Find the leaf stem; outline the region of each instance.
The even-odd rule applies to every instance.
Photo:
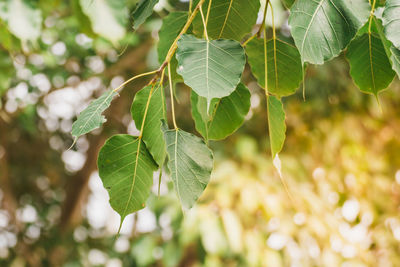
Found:
[[[263,20],[261,24],[259,29],[258,29],[256,33],[255,33],[251,36],[245,41],[243,42],[242,46],[244,47],[252,40],[256,37],[260,37],[261,31],[265,28],[265,24],[267,11],[268,4],[270,1],[271,0],[267,0],[265,6],[263,17]]]
[[[212,2],[212,0],[209,0],[209,2],[207,12],[205,23],[207,28],[209,16],[211,8]]]
[[[369,25],[368,30],[368,34],[371,35],[372,21],[372,20],[374,16],[375,7],[376,3],[376,0],[373,0],[372,7],[370,12]]]
[[[171,72],[170,63],[168,63],[168,67],[169,83],[170,94],[171,102],[171,106],[172,116],[173,124],[176,131],[178,129],[175,116],[174,99],[173,91],[172,87],[173,85],[172,81]]]
[[[192,13],[193,1],[194,0],[190,0],[189,3],[189,15]]]
[[[142,77],[150,75],[155,74],[159,71],[157,70],[153,70],[155,71],[152,71],[140,74],[132,77],[113,90],[113,92],[116,92],[126,85],[134,80],[139,78]]]
[[[204,15],[202,10],[202,6],[200,6],[200,12],[203,24],[204,30],[204,34],[207,41],[209,41],[209,39],[207,31],[207,23],[204,17]]]

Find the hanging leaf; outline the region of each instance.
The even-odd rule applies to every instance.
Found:
[[[146,116],[142,134],[143,138],[142,138],[147,148],[159,166],[163,165],[165,158],[165,143],[162,130],[161,132],[161,119],[166,119],[164,102],[163,97],[163,88],[160,86],[156,86],[153,90],[150,100]],[[141,129],[146,107],[152,87],[153,86],[146,86],[138,92],[136,94],[131,107],[131,114],[137,128]]]
[[[284,143],[286,135],[285,114],[282,103],[279,99],[273,96],[268,96],[267,99],[268,124],[269,129],[270,143],[271,148],[272,158],[275,159],[278,153],[282,150]]]
[[[125,36],[126,32],[126,26],[128,22],[128,11],[124,0],[80,0],[80,4],[82,8],[83,13],[87,16],[91,22],[92,26],[94,32],[107,39],[115,44],[119,41]]]
[[[136,31],[140,25],[145,22],[146,19],[153,13],[153,9],[155,5],[160,1],[158,0],[141,0],[137,6],[133,14],[134,22],[134,23],[133,27]]]
[[[260,0],[249,0],[245,1],[241,0],[212,0],[207,28],[208,36],[213,39],[218,39],[222,38],[227,39],[231,39],[239,41],[247,34],[251,32],[252,28],[256,22],[258,16],[258,12],[260,8]],[[194,22],[194,31],[198,36],[202,36],[204,29],[202,21],[199,15]],[[208,10],[210,0],[206,0],[202,7],[204,11]]]
[[[176,55],[179,65],[178,72],[183,78],[185,83],[193,89],[200,96],[207,98],[208,107],[213,98],[221,98],[229,95],[234,91],[240,80],[245,64],[245,56],[243,48],[238,42],[231,40],[226,40],[222,39],[209,41],[202,39],[198,39],[191,35],[183,35],[178,42],[178,50]]]
[[[22,0],[10,0],[0,3],[0,18],[6,22],[8,26],[9,31],[17,37],[24,42],[29,41],[35,41],[39,38],[41,33],[42,17],[40,9],[37,8],[34,1]],[[0,27],[4,27],[2,24]]]
[[[235,132],[242,124],[250,108],[250,93],[246,86],[240,83],[236,89],[231,95],[217,100],[216,99],[211,102],[210,117],[207,113],[207,103],[205,98],[199,96],[194,92],[192,91],[191,95],[192,115],[194,119],[197,131],[207,140],[214,140],[223,139]]]
[[[162,127],[167,147],[167,153],[169,158],[168,165],[175,188],[182,205],[185,208],[191,208],[203,192],[209,181],[213,166],[213,155],[211,151],[206,145],[203,140],[196,136],[178,129],[174,130],[169,130],[164,120]]]
[[[100,127],[106,120],[102,114],[110,105],[113,98],[117,93],[113,91],[107,91],[101,96],[97,99],[91,102],[87,108],[80,113],[77,119],[73,124],[71,133],[73,137],[78,137],[87,133],[95,129]]]
[[[280,97],[294,94],[303,78],[302,75],[302,65],[300,55],[296,47],[277,39],[274,47],[274,40],[272,39],[267,42],[267,78],[268,82],[267,87],[269,92]],[[258,82],[261,87],[265,88],[265,71],[264,48],[264,43],[262,39],[254,39],[246,45],[246,53],[248,57],[248,61],[252,71]]]
[[[386,36],[389,41],[391,41],[396,48],[400,49],[400,0],[386,0],[386,3],[385,8],[383,14],[383,19],[384,31]]]
[[[159,40],[157,48],[158,54],[158,60],[161,65],[163,63],[168,53],[169,49],[178,35],[185,24],[188,16],[187,12],[172,12],[163,19],[163,23],[161,28],[159,32]],[[170,62],[171,66],[171,72],[172,78],[175,82],[178,79],[183,79],[177,75],[176,70],[178,65],[177,61],[175,57],[173,57]]]
[[[338,56],[354,37],[359,29],[364,25],[368,18],[370,13],[370,7],[367,0],[334,0],[336,1],[328,0],[297,0],[290,10],[289,23],[291,27],[291,33],[294,39],[296,45],[300,52],[303,62],[308,62],[316,64],[322,64],[326,61]]]
[[[350,64],[350,73],[355,83],[360,89],[362,91],[376,95],[382,90],[388,87],[395,75],[394,71],[392,69],[390,61],[385,52],[385,48],[383,42],[376,33],[372,32],[371,34],[366,33],[352,41],[349,46],[346,55]]]
[[[139,210],[145,207],[145,203],[150,193],[153,180],[153,172],[158,168],[146,148],[145,144],[139,138],[129,135],[115,135],[107,140],[99,152],[98,161],[99,176],[108,192],[110,197],[109,201],[113,209],[121,215],[121,226],[125,217],[129,214]]]

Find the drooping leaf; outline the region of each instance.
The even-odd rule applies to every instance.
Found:
[[[0,18],[4,20],[7,23],[9,31],[24,42],[29,41],[34,41],[39,38],[41,33],[42,17],[40,9],[36,7],[35,1],[23,0],[8,0],[0,3]],[[2,27],[4,25],[0,25]]]
[[[128,22],[128,10],[126,4],[124,0],[80,0],[80,4],[82,8],[83,13],[90,19],[92,26],[94,32],[107,39],[115,44],[119,41],[125,36],[126,32],[126,26]]]
[[[302,65],[300,55],[297,48],[283,41],[276,40],[275,46],[273,38],[267,42],[267,81],[268,79],[267,87],[269,92],[280,97],[294,94],[302,80]],[[264,43],[262,39],[254,39],[246,45],[246,53],[248,57],[248,61],[252,71],[258,82],[261,87],[265,88],[265,71],[264,48]]]
[[[385,51],[384,43],[376,33],[372,32],[371,34],[366,33],[352,41],[349,46],[346,55],[350,64],[350,73],[355,83],[360,89],[362,91],[376,95],[382,90],[388,87],[395,75],[394,71],[392,69],[390,61]]]
[[[192,134],[183,131],[179,129],[175,130],[168,130],[168,127],[164,121],[162,127],[167,146],[167,153],[169,158],[168,165],[175,188],[182,205],[185,208],[191,208],[203,192],[209,181],[213,166],[213,155],[211,151],[207,146],[202,139]]]
[[[73,124],[71,133],[74,137],[78,137],[87,133],[95,129],[100,127],[106,120],[102,114],[110,105],[113,98],[117,93],[113,91],[107,91],[97,99],[91,102],[87,108],[80,113],[77,119]]]
[[[247,34],[251,32],[252,28],[256,22],[260,5],[260,0],[212,0],[207,28],[208,36],[213,39],[218,39],[222,38],[227,39],[231,39],[239,41]],[[194,22],[194,32],[200,37],[203,33],[204,29],[202,21],[199,15]],[[202,7],[205,13],[208,9],[210,0],[206,0]]]
[[[303,61],[318,64],[322,64],[326,61],[338,56],[342,50],[346,47],[356,34],[359,29],[363,26],[369,17],[370,9],[368,1],[362,0],[312,0],[297,0],[290,10],[289,23],[291,27],[291,33],[294,39],[296,45],[300,52]]]
[[[142,134],[144,143],[156,162],[159,166],[163,165],[165,158],[165,143],[162,130],[161,132],[161,119],[166,119],[163,97],[163,88],[159,86],[153,88],[153,91],[150,100],[146,116]],[[146,86],[138,92],[136,94],[131,107],[131,114],[137,128],[141,129],[146,107],[152,87],[153,86]]]
[[[172,12],[163,19],[163,23],[161,28],[159,32],[159,40],[157,48],[158,54],[158,60],[161,65],[166,58],[169,49],[172,44],[180,32],[184,25],[186,21],[188,16],[187,12]],[[173,57],[170,62],[171,66],[171,72],[172,78],[175,82],[178,79],[183,79],[177,75],[176,70],[178,65],[177,61],[175,57]]]
[[[198,95],[207,98],[208,106],[213,98],[221,98],[229,95],[234,91],[240,80],[245,64],[245,57],[244,50],[241,45],[237,41],[221,39],[208,41],[203,39],[198,39],[191,35],[183,35],[178,42],[178,50],[176,56],[179,64],[178,72],[183,78],[186,85],[190,86]]]
[[[268,124],[269,130],[270,144],[271,148],[272,158],[275,159],[276,155],[282,150],[284,143],[286,135],[285,113],[283,107],[282,103],[279,99],[274,96],[268,96],[267,99]]]
[[[240,83],[232,94],[226,97],[219,99],[212,100],[210,112],[208,116],[207,109],[207,104],[206,99],[197,95],[196,93],[192,91],[191,95],[192,115],[195,122],[196,130],[207,140],[214,140],[223,139],[235,132],[242,124],[250,108],[250,93],[246,86]]]
[[[107,140],[99,152],[98,161],[99,176],[108,192],[110,197],[109,201],[113,209],[121,215],[121,224],[126,216],[145,207],[145,203],[150,193],[153,180],[153,172],[158,168],[147,150],[145,145],[139,138],[129,135],[115,135]]]
[[[386,0],[385,8],[383,14],[383,19],[384,31],[386,36],[389,41],[391,41],[396,48],[400,49],[400,0]]]
[[[133,24],[134,29],[138,29],[139,26],[143,23],[144,23],[147,18],[153,13],[153,9],[155,5],[160,1],[158,0],[141,0],[135,10],[133,14],[134,22],[134,26]]]

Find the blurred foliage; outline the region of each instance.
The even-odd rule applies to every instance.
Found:
[[[245,71],[244,80],[252,92],[251,109],[242,128],[224,141],[210,143],[215,152],[216,162],[211,181],[199,203],[190,211],[182,211],[171,184],[166,174],[162,175],[161,196],[157,197],[158,175],[154,178],[153,194],[146,209],[131,217],[119,237],[115,237],[119,217],[109,207],[107,193],[102,187],[96,172],[96,157],[98,149],[112,133],[135,133],[136,129],[129,114],[133,94],[144,86],[146,80],[127,87],[106,114],[108,121],[103,129],[80,139],[74,150],[67,150],[73,141],[69,133],[76,116],[93,97],[98,97],[107,88],[114,88],[131,76],[157,66],[156,41],[161,18],[174,9],[187,10],[187,3],[176,1],[161,1],[151,18],[133,34],[131,15],[137,1],[126,1],[125,21],[118,21],[126,33],[119,39],[111,40],[95,31],[90,18],[81,8],[81,3],[89,1],[36,0],[27,2],[39,9],[42,20],[40,36],[36,41],[18,39],[0,12],[0,266],[333,266],[400,266],[400,219],[398,215],[400,196],[400,85],[397,79],[380,97],[381,110],[375,99],[358,91],[348,74],[348,63],[340,57],[322,66],[308,66],[305,85],[306,101],[302,99],[302,90],[284,100],[288,130],[285,147],[280,156],[283,164],[283,178],[288,187],[288,193],[272,166],[268,149],[266,106],[263,93],[249,72]],[[189,105],[190,91],[179,83],[176,90],[178,124],[188,131],[195,132]],[[287,29],[283,23],[279,35],[284,35]],[[288,15],[282,12],[283,22]]]

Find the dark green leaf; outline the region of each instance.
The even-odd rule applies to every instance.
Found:
[[[224,39],[208,41],[203,39],[198,39],[191,35],[183,35],[178,44],[177,58],[179,63],[178,72],[183,78],[185,83],[189,86],[199,95],[207,98],[208,106],[213,98],[221,98],[229,95],[234,91],[240,80],[245,64],[245,55],[244,50],[238,42],[231,40],[224,40]]]
[[[115,135],[106,141],[99,153],[98,160],[99,175],[102,181],[110,196],[110,203],[113,209],[121,215],[121,224],[126,216],[145,207],[145,203],[150,193],[153,180],[153,172],[157,169],[156,165],[143,142],[136,137],[128,135]]]
[[[280,97],[290,95],[294,93],[302,80],[302,67],[300,55],[297,48],[285,42],[276,39],[276,44],[274,47],[274,40],[272,39],[267,42],[267,77],[268,81],[267,88],[269,92]],[[249,64],[253,73],[261,87],[265,88],[265,71],[264,48],[264,43],[262,39],[254,39],[245,46]]]
[[[107,91],[101,96],[97,99],[91,102],[87,108],[80,113],[77,119],[73,124],[71,133],[74,137],[78,137],[100,127],[106,120],[102,114],[110,105],[113,98],[117,93],[113,91]]]
[[[134,29],[136,29],[143,23],[144,23],[147,18],[153,13],[153,9],[155,5],[160,1],[158,0],[141,0],[135,10],[133,14],[134,22]]]
[[[388,87],[388,86],[393,79],[395,74],[391,66],[390,60],[385,52],[385,48],[383,42],[378,35],[372,32],[371,35],[367,33],[355,39],[350,43],[346,56],[348,58],[350,65],[350,73],[355,83],[362,91],[376,95],[382,90]]]
[[[383,14],[383,19],[384,31],[386,36],[389,41],[391,41],[396,48],[400,49],[400,0],[386,0],[386,3],[385,8]]]
[[[322,64],[326,61],[336,57],[349,43],[353,39],[357,32],[365,23],[369,17],[370,7],[367,0],[312,0],[297,0],[290,10],[289,24],[291,27],[291,32],[294,39],[295,43],[299,50],[303,61],[318,64]]]
[[[192,115],[194,119],[197,131],[207,140],[213,139],[214,140],[223,139],[235,132],[242,124],[250,108],[250,93],[246,86],[240,83],[234,92],[228,96],[217,100],[216,99],[211,102],[210,117],[207,113],[207,103],[205,98],[199,96],[194,92],[192,91],[191,95]]]
[[[161,132],[161,119],[166,119],[163,92],[163,88],[160,86],[156,86],[153,90],[150,100],[148,110],[146,116],[142,134],[144,143],[145,143],[147,148],[159,166],[163,165],[165,158],[165,143],[162,130]],[[152,87],[153,86],[146,86],[138,92],[136,94],[131,107],[131,114],[137,128],[141,129],[146,107]]]
[[[169,158],[168,165],[175,188],[182,205],[185,208],[191,208],[203,192],[209,181],[213,166],[213,156],[211,150],[206,145],[203,140],[192,134],[180,130],[168,130],[168,127],[165,122],[162,126],[167,146],[167,153]]]

